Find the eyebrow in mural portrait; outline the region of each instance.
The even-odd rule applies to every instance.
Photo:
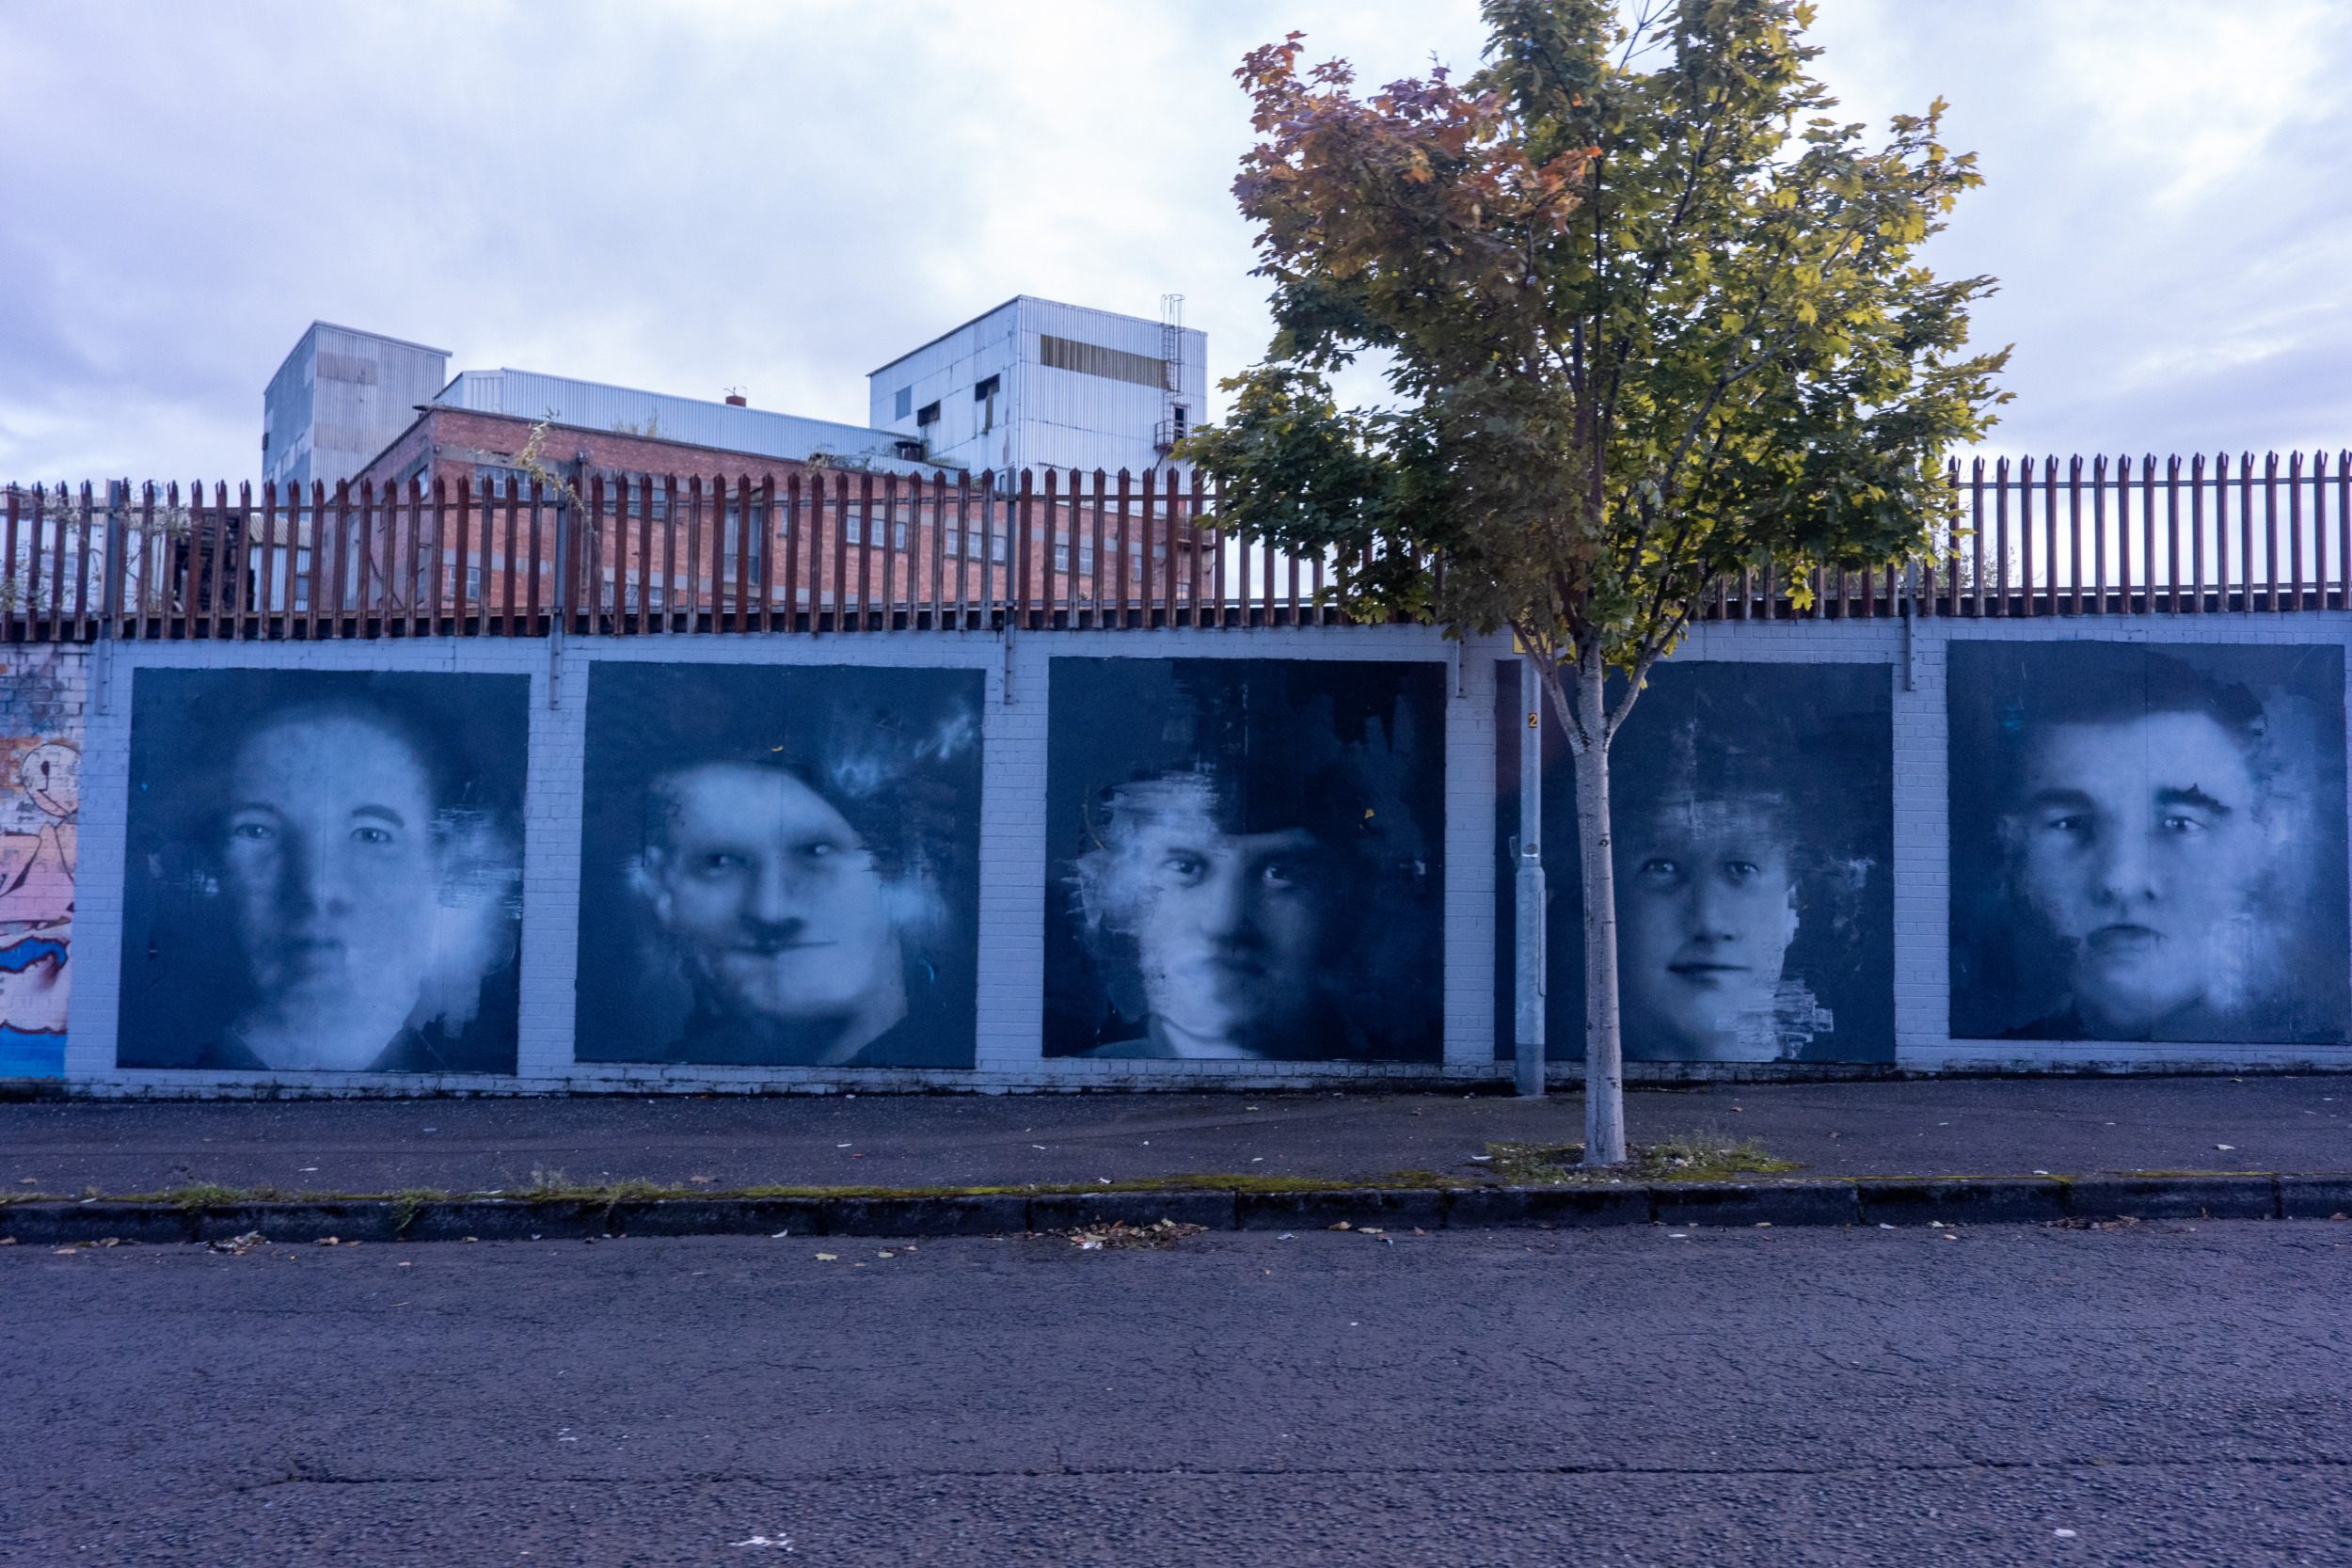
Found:
[[[2084,644],[1954,653],[1954,1033],[2011,1039],[2330,1042],[2344,1039],[2346,1011],[2342,663],[2338,649],[2182,648],[2179,657],[2137,644]],[[1969,837],[1984,849],[1963,858]]]
[[[619,868],[627,921],[582,911],[582,1059],[778,1066],[972,1066],[980,736],[975,672],[837,671],[819,691],[806,670],[600,670],[591,705],[592,776],[587,854]]]
[[[1146,725],[1120,781],[1073,791],[1068,776],[1048,799],[1074,799],[1079,850],[1061,868],[1061,974],[1052,974],[1048,1053],[1125,1058],[1335,1060],[1434,1056],[1439,1041],[1438,834],[1423,821],[1441,767],[1391,667],[1361,672],[1387,700],[1342,723],[1330,691],[1302,690],[1267,672],[1184,660],[1173,705],[1147,699],[1129,714]],[[1078,721],[1067,704],[1057,705],[1057,724]],[[1094,766],[1123,749],[1112,736]],[[1172,766],[1151,765],[1173,749]]]
[[[255,1070],[511,1072],[515,1069],[524,688],[520,678],[221,671],[139,673],[134,717],[133,891],[127,909],[120,1065]]]

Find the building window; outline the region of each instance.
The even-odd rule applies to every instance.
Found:
[[[918,411],[915,416],[919,433],[927,440],[931,438],[930,427],[938,423],[941,417],[941,403],[934,401]]]
[[[982,405],[980,430],[982,434],[992,433],[996,423],[997,403],[1000,388],[1000,377],[993,375],[976,384],[974,390],[975,403]]]
[[[1172,407],[1173,434],[1180,443],[1186,436],[1188,421],[1188,410],[1185,405],[1177,404]]]
[[[913,410],[911,387],[898,389],[896,394],[894,418],[899,420],[907,419]]]
[[[1171,385],[1172,376],[1167,360],[1049,335],[1041,335],[1039,362],[1044,366],[1164,389]]]

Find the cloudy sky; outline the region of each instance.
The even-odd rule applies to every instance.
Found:
[[[1244,50],[1296,26],[1375,82],[1478,55],[1474,0],[1188,4],[585,3],[344,5],[80,2],[0,8],[0,479],[240,478],[257,473],[262,388],[310,320],[320,318],[451,349],[453,369],[515,366],[705,397],[740,385],[755,405],[863,423],[866,371],[1019,292],[1152,316],[1163,292],[1180,292],[1221,376],[1254,359],[1267,336],[1262,290],[1227,186],[1249,132],[1231,71]],[[2017,344],[1997,450],[2137,451],[2352,443],[2352,206],[2344,201],[2352,6],[2298,0],[1821,0],[1820,70],[1861,119],[1950,99],[1949,143],[1979,151],[1988,179],[1930,251],[1940,271],[1998,274],[2003,291],[1979,312],[1979,341]]]

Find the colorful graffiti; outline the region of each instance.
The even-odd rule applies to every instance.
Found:
[[[0,796],[0,1077],[61,1075],[68,1028],[70,944],[74,901],[79,752],[72,742],[47,736],[0,736],[0,777],[7,784]]]

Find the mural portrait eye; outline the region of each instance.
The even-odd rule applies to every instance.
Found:
[[[1741,885],[1761,876],[1761,868],[1753,862],[1734,860],[1726,862],[1724,868],[1726,879],[1736,885]]]

